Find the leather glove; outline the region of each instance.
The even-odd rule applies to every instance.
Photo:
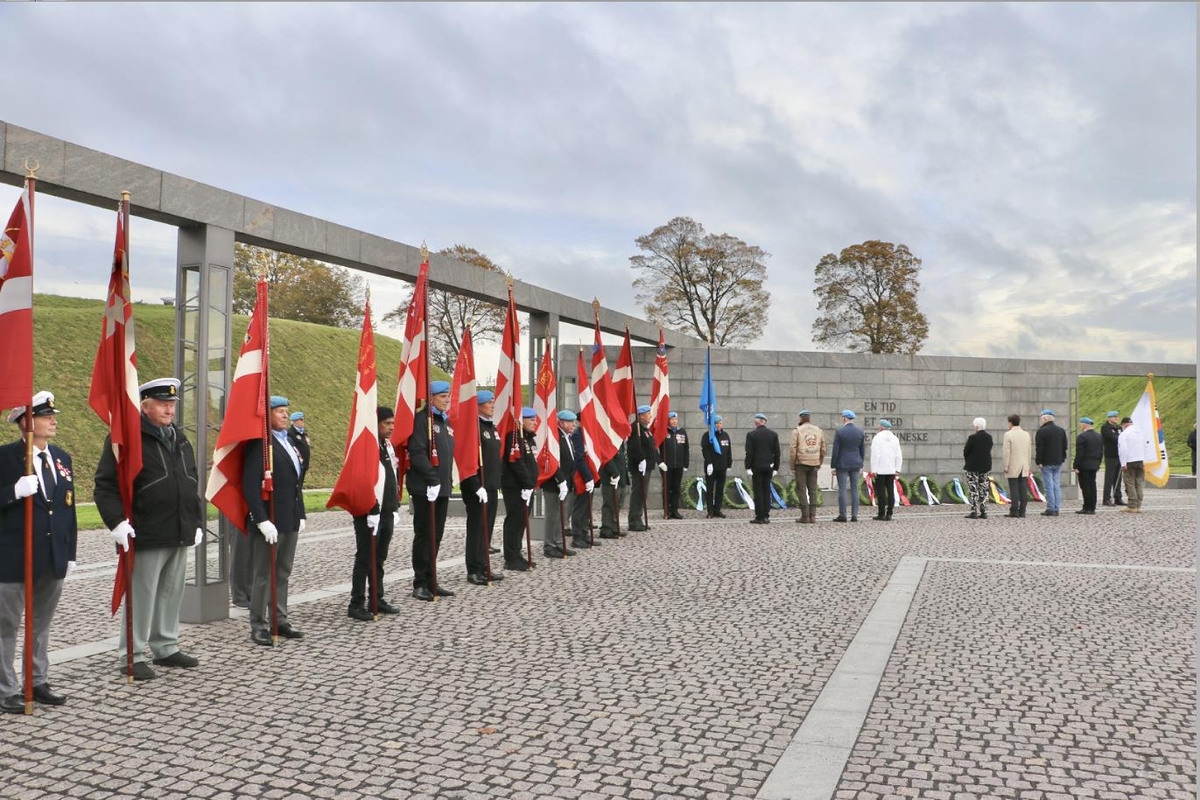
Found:
[[[201,544],[203,540],[204,536],[204,531],[201,527],[196,529],[196,534],[193,546],[197,546]]]
[[[428,501],[433,502],[437,500],[440,492],[440,484],[435,484],[426,488],[426,497]]]
[[[398,527],[400,519],[400,515],[399,511],[393,511],[393,525]]]
[[[564,501],[568,492],[568,484],[564,481],[559,487],[558,491],[558,495],[560,502]]]
[[[122,548],[125,552],[129,552],[129,539],[136,538],[135,531],[127,519],[119,523],[118,526],[111,531],[111,535],[115,543]]]
[[[619,480],[620,480],[619,476],[615,476],[610,479],[610,483],[613,487],[617,487],[619,484]]]
[[[368,514],[366,519],[368,527],[372,530],[372,535],[377,535],[380,519],[380,514]]]
[[[590,480],[585,483],[585,491],[588,493],[593,493],[595,486],[594,481]]]
[[[22,499],[31,496],[37,492],[39,488],[38,479],[36,475],[24,475],[18,479],[14,487],[15,499]]]
[[[637,469],[641,475],[645,475],[647,465],[645,459],[639,462]]]
[[[706,467],[706,475],[711,476],[713,473],[714,469],[714,465],[709,463]]]
[[[749,477],[753,477],[753,470],[749,469],[746,470],[746,475]]]
[[[528,504],[532,496],[533,490],[531,489],[522,489],[520,493],[521,499]]]
[[[488,501],[488,494],[485,488],[481,487],[476,491],[476,495],[480,503],[486,504]]]
[[[66,576],[70,576],[72,572],[76,569],[77,565],[77,561],[68,561],[67,566]]]
[[[665,462],[661,462],[658,464],[658,468],[664,473],[668,471],[668,468]]]
[[[306,519],[302,518],[299,521],[298,532],[303,533],[306,527]]]
[[[268,544],[275,544],[278,540],[278,531],[275,525],[271,521],[267,520],[257,524],[257,527]]]

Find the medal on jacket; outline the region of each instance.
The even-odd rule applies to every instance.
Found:
[[[73,490],[67,490],[65,494],[65,502],[66,506],[71,507],[73,504]]]

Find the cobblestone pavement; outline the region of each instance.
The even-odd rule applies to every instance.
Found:
[[[203,662],[198,670],[159,670],[160,679],[128,686],[116,673],[114,652],[70,659],[51,668],[51,683],[70,698],[67,705],[0,719],[0,798],[107,797],[579,798],[754,797],[770,775],[902,556],[920,555],[931,559],[834,797],[841,798],[1195,798],[1195,573],[1111,567],[1195,567],[1196,492],[1150,491],[1140,516],[1106,509],[1094,517],[963,520],[963,506],[902,509],[891,523],[832,524],[794,525],[795,512],[774,512],[771,526],[751,526],[743,519],[651,522],[653,529],[560,562],[545,561],[492,587],[468,586],[461,565],[442,570],[443,583],[459,595],[432,605],[409,600],[402,577],[390,595],[403,613],[366,624],[346,619],[344,595],[295,606],[291,617],[309,635],[273,649],[251,645],[242,618],[185,628],[182,644]],[[52,650],[117,635],[106,611],[114,555],[107,535],[87,533],[52,630]],[[348,582],[353,548],[348,516],[314,514],[297,555],[292,594]],[[398,528],[391,561],[398,572],[408,567],[408,518]],[[452,519],[440,558],[462,556],[463,523]]]

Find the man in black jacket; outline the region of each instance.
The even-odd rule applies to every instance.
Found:
[[[569,435],[574,432],[578,420],[573,412],[565,410],[558,412],[554,434],[558,437],[559,462],[557,472],[542,483],[544,509],[543,554],[546,558],[559,559],[576,554],[576,550],[564,546],[565,531],[562,524],[572,518],[573,495],[571,489],[575,472],[575,458]]]
[[[1058,516],[1061,505],[1061,469],[1068,456],[1068,442],[1066,432],[1054,422],[1055,416],[1053,411],[1045,408],[1040,415],[1040,425],[1035,437],[1035,462],[1041,471],[1047,508],[1042,512],[1042,516]]]
[[[347,616],[362,621],[374,621],[376,611],[383,614],[400,613],[397,607],[385,601],[383,579],[384,567],[399,515],[399,494],[396,470],[398,461],[390,440],[394,427],[394,412],[390,407],[377,406],[377,437],[379,445],[379,457],[384,479],[381,498],[367,514],[353,517],[356,546],[350,598]],[[371,540],[375,540],[375,567],[372,571]]]
[[[1079,422],[1081,430],[1076,440],[1076,451],[1073,467],[1078,476],[1083,502],[1082,508],[1075,513],[1091,515],[1096,513],[1096,478],[1103,455],[1103,444],[1100,434],[1093,429],[1093,421],[1087,417],[1082,417]]]
[[[575,472],[572,489],[574,495],[571,518],[572,545],[579,550],[593,547],[591,531],[592,521],[590,499],[595,486],[596,477],[593,473],[588,459],[582,426],[577,422],[569,437],[569,443],[573,452]],[[601,542],[594,542],[594,546],[601,547]]]
[[[278,634],[289,639],[303,639],[303,633],[290,624],[288,614],[288,586],[300,533],[304,530],[306,519],[301,486],[302,466],[297,452],[288,440],[287,431],[289,425],[288,398],[273,395],[269,400],[273,493],[267,502],[262,497],[263,469],[263,444],[259,438],[247,442],[243,454],[243,472],[242,493],[248,508],[246,529],[250,546],[251,582],[249,614],[252,641],[263,646],[272,646],[272,619],[277,619]],[[271,544],[275,546],[276,607],[270,608]]]
[[[77,537],[75,498],[71,456],[50,442],[57,434],[56,408],[53,393],[42,391],[31,397],[34,474],[25,475],[26,445],[24,438],[0,447],[0,712],[18,714],[24,713],[24,701],[18,672],[14,667],[17,633],[24,619],[25,571],[25,498],[32,497],[33,589],[33,697],[36,702],[62,706],[66,698],[53,692],[48,680],[48,634],[66,576],[75,565]],[[23,426],[29,409],[23,406],[11,410],[8,420]]]
[[[651,420],[651,408],[648,404],[637,407],[637,417],[631,434],[627,442],[628,467],[632,486],[627,530],[637,532],[648,530],[647,515],[647,490],[648,478],[657,463],[658,452],[654,442],[653,434],[649,428]]]
[[[771,480],[778,470],[781,460],[781,451],[778,436],[774,431],[767,427],[767,417],[761,412],[756,414],[754,419],[755,427],[747,434],[745,464],[748,476],[752,479],[755,510],[754,524],[769,524],[771,494]]]
[[[512,431],[507,434],[504,450],[501,474],[501,484],[506,510],[506,515],[503,526],[503,552],[506,570],[525,571],[533,566],[533,562],[528,560],[523,545],[526,523],[533,492],[536,486],[538,471],[536,459],[534,433],[536,422],[536,411],[529,406],[522,409],[520,431]]]
[[[1122,487],[1123,481],[1118,449],[1118,442],[1122,429],[1119,422],[1121,413],[1117,410],[1107,411],[1106,420],[1100,431],[1103,444],[1104,460],[1103,506],[1125,506],[1122,497]]]
[[[714,419],[714,426],[716,441],[720,448],[719,454],[709,433],[705,432],[701,444],[702,453],[705,464],[707,503],[708,510],[707,518],[726,518],[721,510],[724,499],[727,472],[733,465],[731,438],[723,428],[723,418],[718,414]]]
[[[180,382],[172,377],[147,382],[140,387],[142,468],[135,478],[131,517],[127,517],[121,498],[116,463],[110,437],[106,437],[95,475],[94,499],[99,512],[117,544],[127,551],[133,538],[134,554],[131,589],[134,668],[134,680],[155,678],[154,670],[146,664],[144,651],[149,645],[156,665],[187,668],[195,667],[199,660],[179,650],[179,621],[189,550],[203,538],[203,508],[198,490],[197,461],[192,445],[174,424]],[[125,671],[125,625],[120,626],[119,656],[121,673]]]
[[[619,527],[620,510],[629,484],[629,475],[627,463],[627,447],[623,441],[615,456],[601,466],[600,484],[601,494],[601,515],[600,538],[607,539],[618,539],[626,535]]]
[[[661,447],[661,460],[659,466],[667,483],[667,491],[669,519],[683,519],[679,511],[683,473],[688,470],[690,454],[687,431],[679,427],[677,412],[671,411],[668,415],[668,426],[667,435]]]
[[[501,444],[492,418],[495,410],[494,392],[480,389],[477,393],[479,444],[479,471],[460,482],[460,490],[466,512],[465,560],[468,584],[486,586],[491,582],[503,580],[503,574],[492,572],[490,566],[490,549],[497,508],[498,491],[501,486],[502,455]]]
[[[437,585],[435,572],[437,555],[443,536],[452,489],[453,435],[447,415],[450,402],[450,383],[438,379],[430,383],[428,404],[414,415],[414,429],[407,446],[408,466],[406,484],[413,507],[414,534],[412,544],[413,598],[430,602],[436,597],[454,597],[454,592]]]
[[[288,438],[300,457],[302,475],[301,480],[302,485],[310,466],[311,446],[310,438],[306,431],[305,414],[301,411],[291,412],[289,419],[291,423],[288,430]]]

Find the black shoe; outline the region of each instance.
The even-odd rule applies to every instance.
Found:
[[[353,619],[366,622],[374,621],[374,617],[370,611],[363,605],[349,605],[347,612],[347,616]]]
[[[1010,512],[1006,514],[1007,517],[1012,518],[1020,518],[1021,514],[1014,512]]]
[[[858,516],[853,516],[850,518],[850,522],[857,522],[859,521],[857,517]]]
[[[492,554],[497,554],[501,553],[501,548],[491,547],[489,549],[489,553]]]
[[[1112,500],[1110,499],[1105,499],[1103,502],[1103,506],[1113,506],[1114,504]]]
[[[526,571],[527,567],[526,561],[506,561],[504,565],[504,569],[514,571]]]
[[[603,539],[611,539],[615,540],[621,538],[617,534],[613,533],[601,533],[598,538]]]
[[[483,586],[489,585],[487,578],[481,574],[468,574],[467,578],[467,582],[472,585]]]
[[[601,542],[592,540],[583,540],[586,542],[585,547],[600,547],[602,546]]]
[[[376,602],[378,613],[383,614],[398,614],[401,610],[397,607],[387,602],[380,598]]]
[[[439,585],[433,592],[439,597],[455,597],[455,592],[444,588]]]
[[[964,516],[969,519],[977,519],[979,518],[979,514],[977,512],[973,511],[967,515]]]
[[[750,524],[763,524],[764,522],[765,521],[759,518],[755,518],[750,521]]]
[[[872,518],[872,519],[876,521],[886,521],[886,517],[881,515],[878,515]]]
[[[199,662],[196,658],[183,653],[181,650],[164,657],[153,658],[154,665],[184,668],[193,668],[198,666]]]
[[[289,639],[300,639],[304,637],[304,633],[293,627],[288,623],[283,623],[278,626],[278,633],[281,637]]]
[[[412,595],[413,598],[423,601],[432,601],[435,597],[425,586],[413,588]]]
[[[252,631],[250,639],[256,644],[269,647],[273,645],[272,637],[270,632],[266,630],[259,630],[257,631]],[[138,680],[137,673],[137,664],[135,664],[135,680]]]
[[[685,519],[678,512],[674,512],[669,515],[670,519],[680,520]]]
[[[576,550],[587,549],[591,548],[591,543],[585,539],[582,540],[578,539],[572,539],[571,543],[571,547],[575,548]]]
[[[491,580],[493,583],[504,580],[504,575],[499,572],[492,572],[491,576]]]
[[[1043,516],[1055,516],[1054,512],[1048,509],[1041,512],[1042,517]]]
[[[1119,499],[1114,501],[1114,505],[1117,506],[1125,506],[1128,504],[1122,500]]]
[[[42,704],[58,706],[65,704],[67,699],[64,696],[53,693],[48,683],[34,685],[33,692],[33,697],[35,701]]]
[[[846,517],[840,515],[833,518],[832,522],[841,523],[845,523],[848,521]]]
[[[644,532],[648,530],[648,528],[644,526],[631,526],[624,529],[628,532]]]
[[[981,519],[987,519],[987,515],[986,511],[981,511],[979,515],[980,520]]]
[[[563,551],[555,549],[557,550],[543,550],[543,557],[549,559],[553,559],[560,560],[564,558]]]
[[[727,518],[725,514],[722,512],[718,511],[713,514],[714,517],[723,519]]]
[[[18,694],[14,694],[0,699],[0,713],[23,714],[25,709],[25,705],[22,695]]]

